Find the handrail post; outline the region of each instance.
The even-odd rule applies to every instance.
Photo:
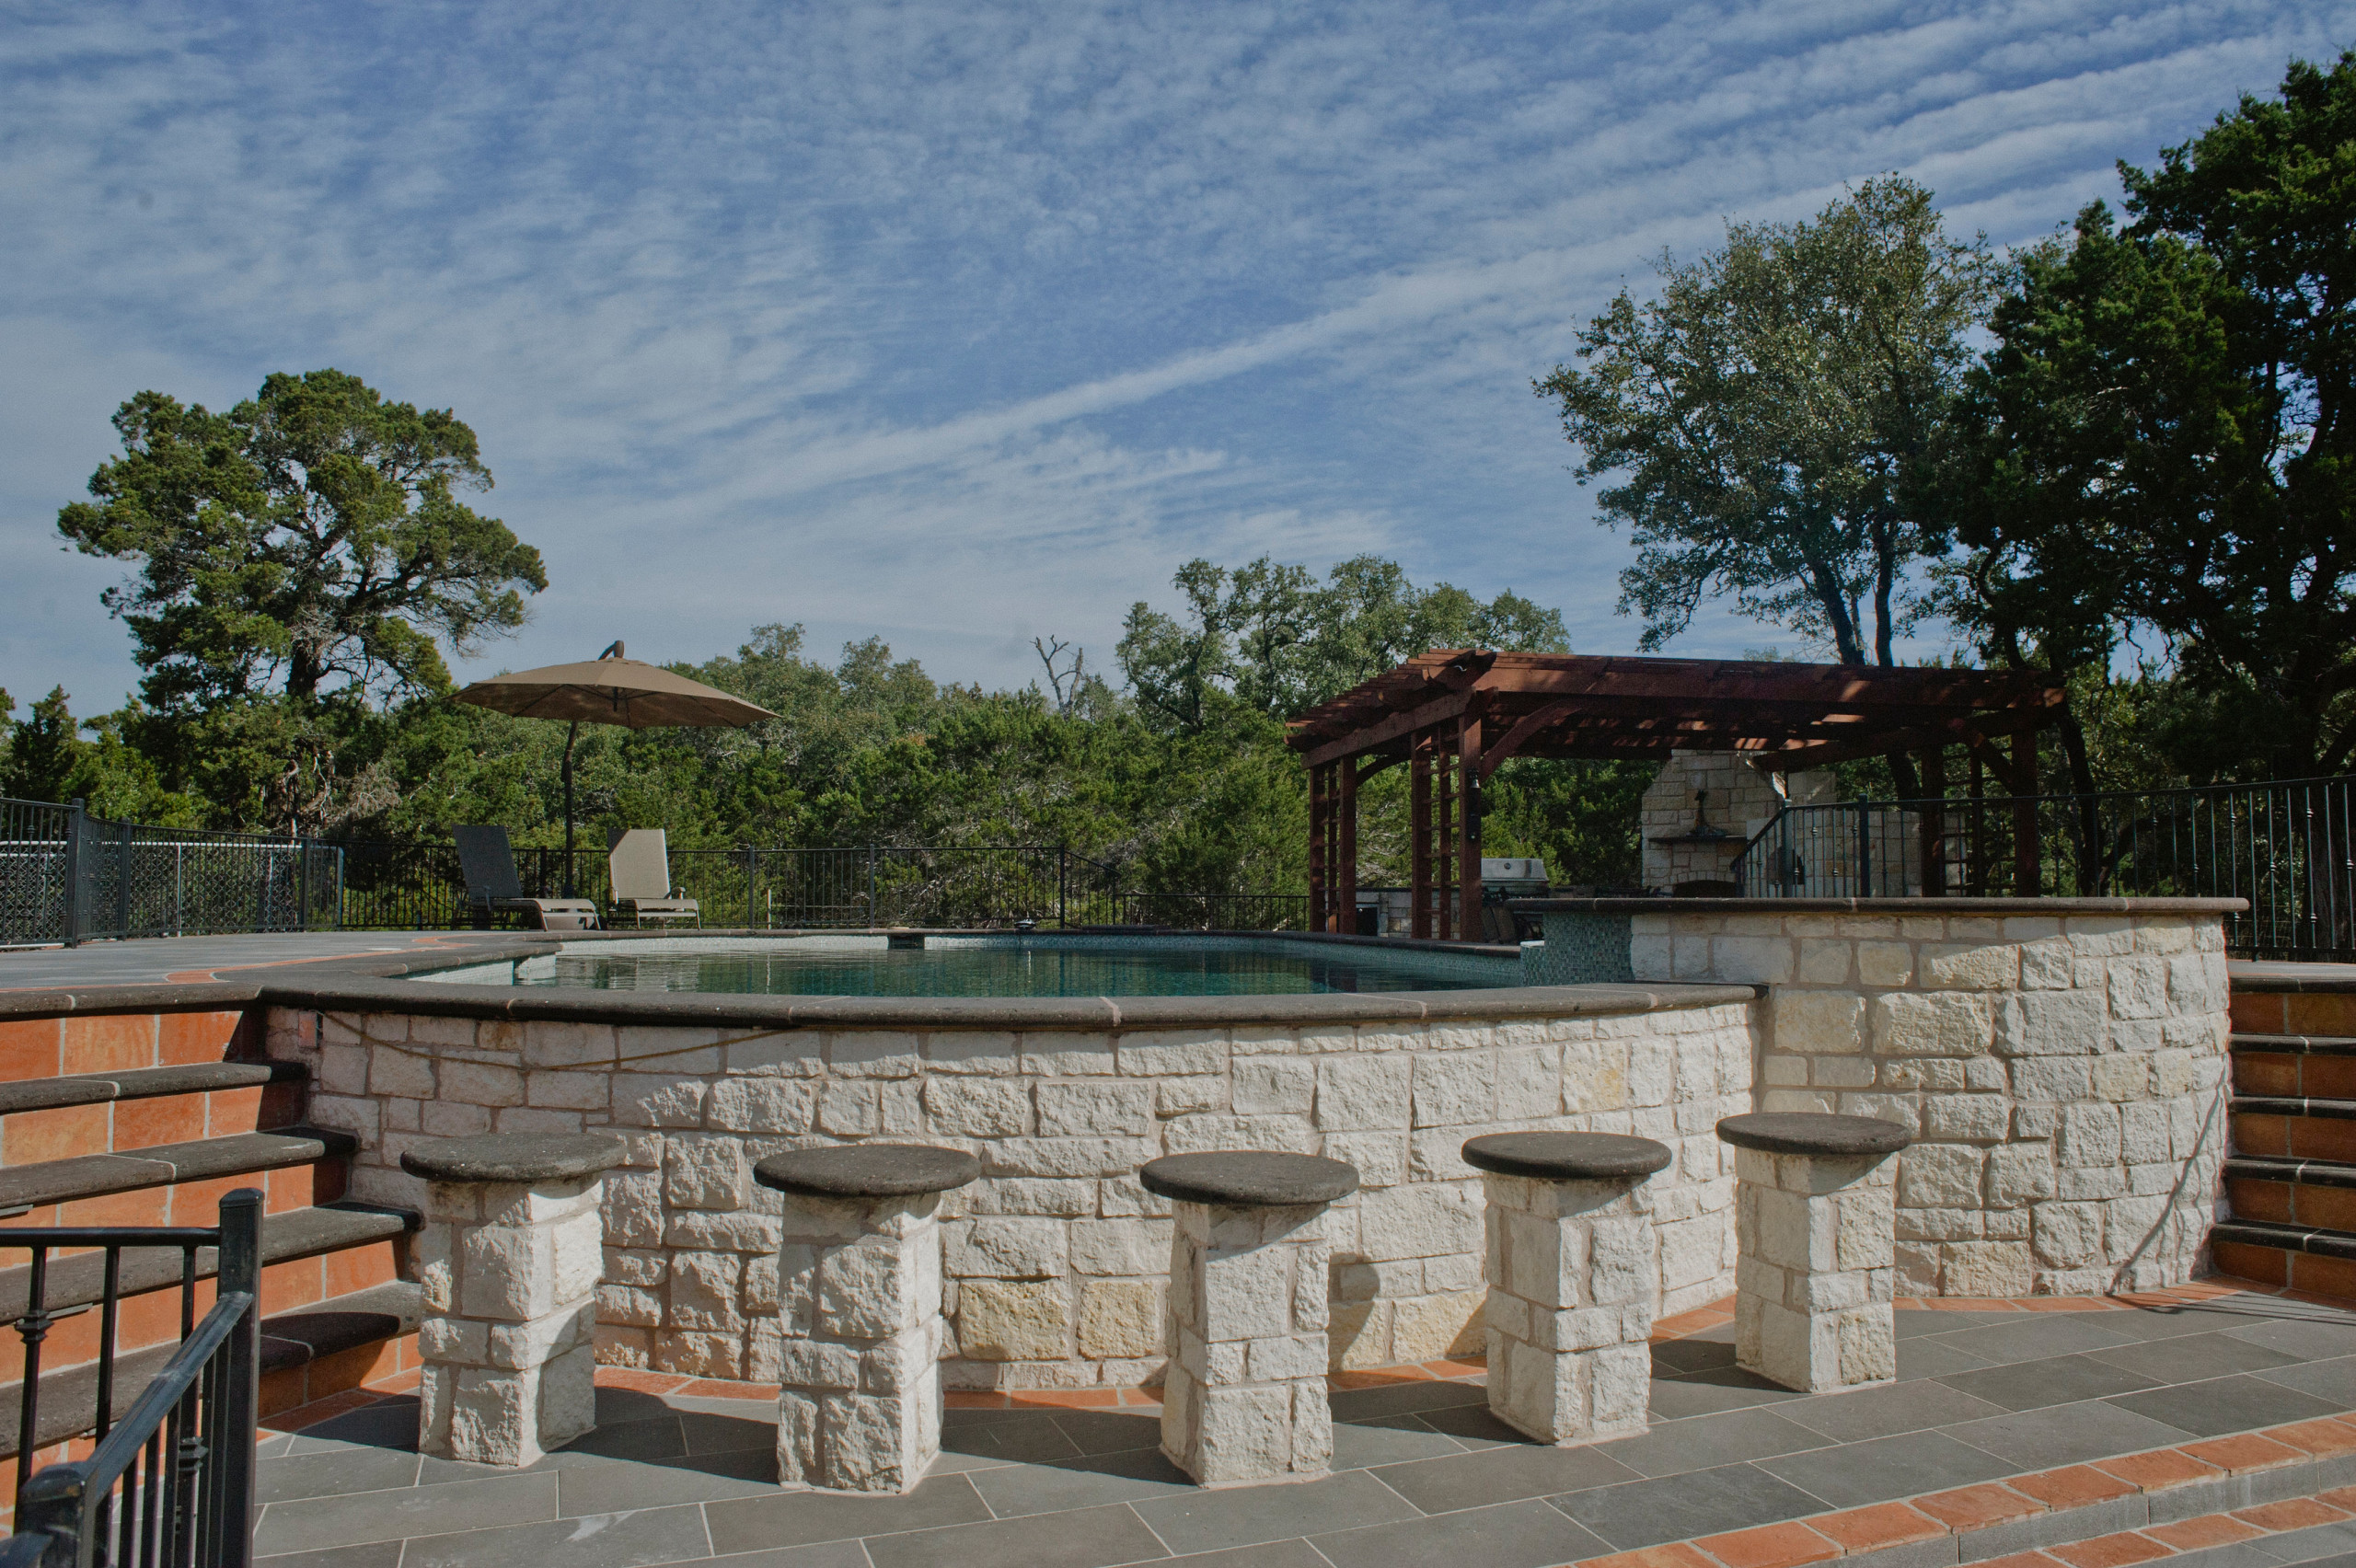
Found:
[[[117,875],[115,935],[123,938],[131,937],[131,913],[133,852],[133,824],[126,819],[117,824]]]
[[[234,1191],[220,1200],[217,1291],[223,1297],[242,1291],[252,1301],[225,1343],[215,1389],[221,1440],[212,1457],[217,1470],[214,1562],[224,1568],[248,1568],[252,1557],[251,1529],[255,1495],[255,1461],[259,1405],[259,1336],[261,1262],[260,1242],[263,1193],[249,1188]]]

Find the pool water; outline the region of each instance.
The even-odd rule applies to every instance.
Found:
[[[645,943],[585,944],[514,965],[514,985],[622,990],[825,996],[1057,997],[1253,995],[1470,989],[1521,983],[1517,957],[1212,937],[1110,938],[1011,936],[930,940],[924,948],[889,949],[883,939],[790,939],[774,942],[668,940]],[[478,971],[440,976],[477,981],[492,978]]]

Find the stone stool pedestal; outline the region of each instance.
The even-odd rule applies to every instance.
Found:
[[[1543,1443],[1565,1445],[1640,1433],[1648,1425],[1651,1329],[1659,1296],[1658,1241],[1645,1179],[1670,1164],[1672,1151],[1654,1139],[1595,1133],[1532,1132],[1476,1136],[1462,1147],[1463,1160],[1485,1173],[1487,1402],[1497,1418]]]
[[[519,1468],[595,1427],[595,1297],[603,1268],[602,1177],[624,1157],[620,1140],[600,1134],[491,1136],[430,1141],[403,1152],[402,1168],[427,1182],[426,1222],[412,1246],[425,1303],[418,1341],[422,1362],[419,1447],[428,1456]]]
[[[1727,1118],[1717,1124],[1718,1136],[1737,1148],[1738,1260],[1736,1328],[1738,1365],[1787,1388],[1814,1392],[1889,1380],[1896,1377],[1893,1296],[1895,1159],[1911,1139],[1905,1127],[1871,1118],[1816,1113],[1758,1113]]]
[[[1326,1205],[1357,1189],[1358,1174],[1347,1163],[1292,1153],[1242,1151],[1172,1155],[1148,1163],[1139,1173],[1146,1189],[1172,1202],[1175,1221],[1169,1295],[1171,1349],[1163,1395],[1161,1449],[1173,1463],[1206,1487],[1311,1479],[1329,1473],[1332,1453],[1332,1421],[1327,1389],[1330,1245],[1324,1217]]]
[[[941,1193],[976,1180],[980,1162],[963,1151],[916,1145],[863,1144],[790,1151],[762,1159],[754,1168],[756,1182],[785,1195],[778,1288],[782,1344],[777,1443],[780,1481],[789,1489],[902,1494],[918,1484],[939,1456],[942,1400],[938,1364],[944,1340],[941,1236],[937,1218]]]

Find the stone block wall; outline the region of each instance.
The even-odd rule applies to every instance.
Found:
[[[1678,751],[1663,766],[1640,802],[1644,882],[1663,891],[1683,881],[1727,879],[1734,858],[1750,834],[1778,814],[1784,803],[1769,776],[1752,766],[1740,753]],[[1836,792],[1831,774],[1807,770],[1786,777],[1792,804],[1810,804],[1834,800]],[[1730,836],[1715,842],[1670,843],[1690,834],[1694,823],[1696,790],[1707,791],[1703,807],[1708,824]]]
[[[1897,1294],[1978,1297],[2083,1293],[2178,1285],[2200,1271],[2224,1155],[2227,979],[2220,916],[2201,913],[1937,913],[1926,903],[1913,912],[1665,910],[1634,915],[1631,961],[1640,981],[1746,981],[1769,985],[1758,1108],[1866,1114],[1905,1124],[1919,1141],[1900,1158],[1897,1194]]]
[[[1480,1349],[1484,1237],[1481,1181],[1457,1156],[1465,1138],[1491,1131],[1545,1128],[1635,1133],[1669,1143],[1678,1161],[1651,1182],[1661,1229],[1662,1310],[1674,1313],[1733,1290],[1733,1160],[1712,1131],[1721,1117],[1750,1109],[1758,1004],[1746,995],[1669,989],[1610,1001],[1565,991],[1562,1015],[1433,1023],[1364,1022],[1067,1032],[712,1028],[271,1009],[270,1050],[312,1067],[311,1121],[356,1135],[352,1195],[387,1203],[422,1203],[422,1185],[398,1170],[400,1151],[418,1138],[506,1131],[612,1130],[629,1152],[606,1180],[606,1273],[598,1309],[601,1360],[707,1377],[777,1379],[780,1196],[750,1181],[752,1163],[783,1148],[872,1138],[957,1146],[983,1159],[984,1179],[943,1200],[943,1256],[950,1336],[943,1378],[953,1387],[1078,1387],[1143,1382],[1161,1368],[1161,1300],[1172,1248],[1168,1205],[1141,1190],[1136,1171],[1158,1155],[1213,1148],[1282,1148],[1349,1160],[1365,1187],[1331,1212],[1332,1358],[1346,1367],[1418,1361]]]

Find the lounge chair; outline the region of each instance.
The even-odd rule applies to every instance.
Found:
[[[681,896],[670,878],[665,829],[632,827],[610,836],[609,865],[612,906],[617,918],[627,913],[635,926],[652,920],[692,919],[700,927],[699,906],[697,900]]]
[[[454,830],[469,908],[478,926],[487,927],[492,914],[509,912],[524,913],[534,929],[593,929],[600,926],[596,906],[592,900],[524,896],[506,829],[495,826],[461,826]]]

